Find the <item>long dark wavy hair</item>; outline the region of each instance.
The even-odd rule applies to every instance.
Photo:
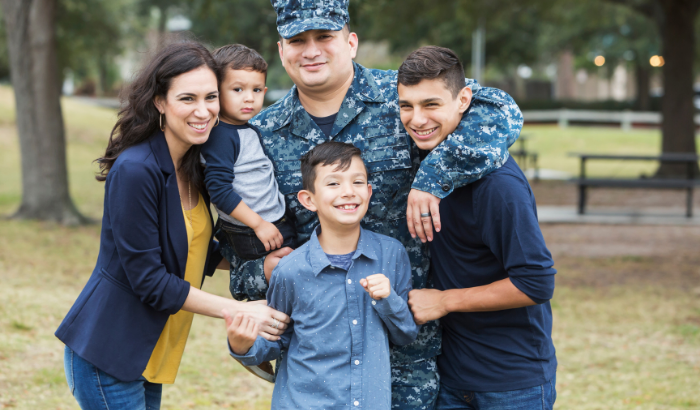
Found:
[[[149,139],[159,128],[159,112],[153,103],[156,97],[166,98],[173,79],[180,75],[205,66],[211,69],[216,74],[218,70],[210,52],[200,43],[192,41],[170,44],[160,51],[148,62],[121,96],[123,108],[118,112],[118,119],[111,132],[105,155],[97,159],[101,172],[95,177],[99,181],[105,181],[109,171],[120,154],[126,149]],[[203,173],[200,163],[200,145],[192,145],[182,158],[179,170],[187,177],[200,192],[204,192]]]

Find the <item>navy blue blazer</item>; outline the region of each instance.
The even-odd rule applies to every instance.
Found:
[[[184,279],[188,249],[187,236],[174,167],[163,132],[158,131],[152,138],[122,152],[108,173],[105,185],[104,211],[99,255],[94,270],[85,287],[57,330],[55,335],[81,357],[105,372],[123,381],[132,381],[141,377],[169,316],[178,312],[188,296],[190,285]],[[204,273],[211,276],[221,260],[217,244],[211,236]],[[208,195],[203,194],[210,216]]]

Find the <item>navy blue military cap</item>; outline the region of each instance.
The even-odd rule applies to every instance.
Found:
[[[277,28],[279,33],[283,38],[288,39],[308,30],[327,30],[340,31],[349,20],[348,5],[349,0],[270,0],[277,14]]]

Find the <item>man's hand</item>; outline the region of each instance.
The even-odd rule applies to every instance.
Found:
[[[283,236],[275,225],[269,222],[262,220],[254,229],[255,234],[265,247],[266,251],[274,250],[282,246],[283,240]]]
[[[258,326],[255,320],[245,313],[238,313],[233,319],[225,309],[222,312],[227,328],[228,341],[233,352],[238,355],[245,355],[253,345],[258,335]]]
[[[378,300],[386,298],[390,295],[391,291],[391,286],[390,281],[385,275],[381,274],[375,274],[360,280],[360,283],[363,287],[369,294],[372,299]]]
[[[435,289],[417,289],[409,292],[408,299],[408,304],[413,314],[416,324],[421,325],[433,320],[439,319],[448,313],[444,306],[443,299],[443,292]]]
[[[294,250],[289,247],[285,247],[272,252],[265,257],[264,266],[264,274],[267,282],[269,283],[272,272],[282,258],[290,254]]]
[[[441,199],[429,193],[414,189],[411,189],[408,198],[408,204],[406,213],[408,228],[412,238],[419,237],[421,242],[432,241],[433,237],[433,227],[435,232],[439,232],[441,228],[439,205]],[[430,214],[430,216],[421,217],[421,214]]]

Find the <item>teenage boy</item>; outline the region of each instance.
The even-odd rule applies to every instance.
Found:
[[[555,377],[557,362],[551,337],[552,317],[550,302],[553,293],[555,269],[538,225],[535,199],[525,176],[511,157],[503,166],[470,185],[455,190],[439,204],[443,227],[430,244],[431,265],[435,288],[415,290],[409,294],[409,303],[418,324],[440,319],[443,329],[442,354],[437,358],[441,383],[436,409],[482,409],[507,408],[513,410],[551,409],[556,398]],[[429,46],[414,51],[401,66],[398,73],[398,89],[401,120],[411,137],[422,150],[434,150],[448,138],[470,138],[459,131],[468,114],[473,92],[464,84],[462,64],[450,49]]]
[[[400,124],[396,85],[396,71],[370,69],[353,62],[359,42],[357,35],[349,29],[348,0],[318,0],[313,2],[293,0],[273,0],[279,35],[278,50],[283,65],[294,85],[287,95],[254,118],[251,123],[260,128],[264,150],[273,162],[279,187],[285,198],[289,214],[293,218],[300,243],[307,241],[318,223],[315,213],[310,212],[299,203],[296,193],[302,188],[298,158],[316,145],[328,140],[352,143],[361,150],[374,191],[369,208],[363,222],[363,227],[399,240],[406,248],[412,266],[413,290],[428,286],[429,257],[427,247],[420,243],[433,237],[432,223],[439,226],[439,201],[457,188],[474,181],[489,170],[499,166],[508,156],[507,147],[518,137],[522,124],[522,115],[512,98],[502,91],[481,86],[471,79],[467,81],[473,92],[472,108],[467,133],[495,148],[470,148],[470,139],[454,139],[435,150],[420,164],[418,149]],[[392,387],[394,408],[404,410],[432,409],[437,395],[438,383],[435,359],[440,350],[440,333],[436,322],[422,326],[416,341],[410,345],[392,347]],[[273,251],[262,261],[232,261],[236,268],[231,274],[231,291],[235,299],[264,299],[267,289],[267,276],[280,258],[292,250],[285,248]],[[421,219],[421,214],[432,214],[433,218]],[[485,164],[486,168],[474,167],[475,162]],[[501,154],[499,160],[492,157],[494,152]]]
[[[225,314],[231,355],[247,366],[279,358],[281,350],[287,349],[279,366],[272,399],[272,409],[310,409],[365,408],[389,410],[391,406],[391,370],[389,360],[389,341],[397,345],[407,345],[415,340],[418,330],[406,302],[411,286],[411,270],[407,252],[397,240],[361,228],[360,223],[367,211],[372,191],[360,150],[352,145],[338,142],[327,142],[317,146],[301,158],[303,189],[298,194],[298,200],[306,209],[317,214],[320,223],[306,243],[280,261],[272,273],[267,299],[270,306],[289,315],[292,322],[280,341],[273,342],[257,337],[257,323],[242,313],[233,318]]]

